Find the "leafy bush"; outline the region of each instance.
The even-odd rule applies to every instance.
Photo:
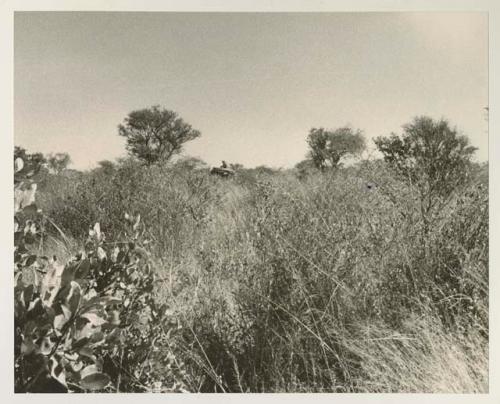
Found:
[[[383,155],[384,159],[395,172],[410,184],[414,185],[419,195],[421,211],[426,238],[430,222],[429,216],[433,210],[441,208],[449,199],[451,194],[459,188],[467,185],[467,181],[470,171],[471,159],[477,148],[470,145],[467,137],[459,134],[457,130],[450,128],[449,123],[444,120],[435,121],[428,117],[417,117],[410,123],[403,126],[404,130],[402,137],[393,134],[389,137],[378,137],[375,141],[376,146]]]
[[[172,389],[182,389],[182,383],[176,383],[183,364],[177,361],[170,372],[151,366],[151,355],[155,354],[155,360],[166,362],[175,359],[169,347],[173,333],[167,326],[167,308],[154,300],[155,276],[150,267],[148,254],[141,244],[141,238],[144,233],[139,216],[133,218],[126,214],[128,229],[122,242],[107,242],[98,222],[90,231],[83,250],[73,259],[65,264],[59,262],[56,257],[50,258],[38,254],[36,243],[44,237],[44,214],[34,205],[36,185],[27,179],[22,160],[17,157],[15,183],[15,294],[15,392],[56,392],[110,390],[114,384],[114,390],[134,391],[151,388],[152,383],[165,382]]]
[[[94,356],[94,348],[98,345],[107,343],[115,324],[108,321],[112,313],[111,308],[120,301],[111,296],[98,295],[87,279],[87,275],[92,265],[97,265],[101,258],[96,250],[89,249],[75,261],[63,266],[57,260],[37,255],[33,246],[43,230],[40,226],[39,213],[34,203],[36,186],[32,183],[28,189],[22,166],[22,161],[19,157],[16,161],[15,196],[15,252],[14,256],[15,290],[15,392],[65,392],[73,385],[83,389],[103,389],[109,382],[109,377],[101,372],[102,364],[98,358]],[[105,332],[101,327],[104,323],[110,326]]]

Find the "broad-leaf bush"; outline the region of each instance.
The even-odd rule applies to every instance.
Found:
[[[88,249],[75,260],[65,265],[52,258],[37,255],[36,244],[44,229],[40,227],[40,212],[34,203],[36,186],[28,181],[22,166],[22,161],[19,157],[16,161],[15,192],[15,248],[14,257],[15,291],[15,311],[14,315],[15,333],[15,392],[65,392],[73,388],[89,390],[104,389],[109,382],[109,377],[102,372],[102,360],[94,355],[94,351],[97,346],[105,344],[114,327],[109,321],[111,314],[110,308],[121,302],[110,295],[98,295],[87,275],[90,269],[101,261],[95,250]],[[103,325],[108,325],[108,329],[103,329]]]
[[[15,297],[15,392],[120,391],[149,390],[154,383],[163,385],[171,391],[182,389],[182,362],[176,361],[170,346],[174,321],[166,319],[168,309],[154,299],[156,279],[150,265],[149,254],[145,248],[144,229],[139,216],[124,215],[124,231],[118,242],[107,241],[99,223],[95,223],[88,232],[82,251],[65,263],[38,253],[46,236],[44,214],[35,204],[36,185],[26,173],[27,167],[21,158],[15,158],[15,249],[14,253]],[[158,363],[176,362],[167,373],[150,360],[153,356]]]

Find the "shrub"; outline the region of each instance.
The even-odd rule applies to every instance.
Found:
[[[40,227],[39,212],[34,204],[34,183],[29,189],[25,189],[26,184],[22,169],[17,169],[15,181],[15,251],[14,255],[15,269],[15,313],[14,317],[15,331],[15,392],[67,392],[72,385],[82,389],[103,389],[109,382],[109,377],[102,372],[102,362],[94,354],[94,349],[97,345],[106,343],[111,335],[115,324],[108,321],[113,312],[109,310],[119,302],[111,296],[98,295],[88,282],[87,275],[92,265],[97,265],[100,258],[97,250],[88,250],[75,261],[64,266],[53,259],[37,255],[33,245],[44,229]],[[102,324],[110,324],[106,331],[102,330]]]
[[[155,300],[155,275],[150,268],[148,252],[140,245],[145,228],[141,228],[140,217],[126,217],[129,229],[121,242],[108,242],[98,223],[90,230],[82,252],[65,264],[37,253],[36,241],[44,236],[43,215],[34,204],[36,185],[26,180],[19,157],[16,161],[15,192],[15,291],[15,311],[14,315],[15,333],[15,392],[52,392],[114,390],[138,391],[151,388],[152,383],[165,382],[172,391],[183,387],[181,378],[182,363],[177,360],[168,373],[163,368],[159,370],[151,364],[151,354],[155,354],[155,362],[165,364],[176,358],[169,349],[174,334],[168,326],[166,307]]]
[[[449,198],[453,191],[466,185],[468,176],[470,172],[470,160],[477,148],[469,145],[468,137],[459,135],[456,129],[450,128],[448,122],[444,120],[435,121],[428,117],[417,117],[410,123],[404,126],[404,131],[401,138],[394,134],[386,138],[380,137],[375,140],[376,146],[384,156],[384,159],[394,171],[408,182],[416,187],[419,196],[425,233],[430,225],[429,215],[434,208],[440,208]]]

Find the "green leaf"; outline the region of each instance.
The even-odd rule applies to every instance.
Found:
[[[76,361],[74,362],[70,362],[70,366],[72,371],[75,372],[79,372],[83,367],[83,362],[81,361]]]
[[[72,353],[66,352],[64,355],[67,360],[72,361],[76,361],[79,357],[79,355],[75,352]]]
[[[107,322],[105,318],[100,317],[97,313],[93,312],[82,313],[81,317],[87,319],[92,325],[96,327],[101,326],[101,325],[106,323]]]
[[[28,267],[29,266],[30,266],[37,261],[37,256],[35,255],[31,255],[27,257],[25,262],[24,265]]]
[[[75,277],[75,273],[78,267],[74,264],[67,264],[64,268],[61,275],[61,285],[62,287],[70,283]]]
[[[69,294],[68,295],[66,299],[67,304],[69,309],[72,313],[76,313],[80,304],[81,298],[81,290],[80,286],[77,282],[73,281],[71,281]]]
[[[88,337],[84,337],[77,340],[73,343],[71,348],[76,351],[80,349],[89,343],[90,339]]]
[[[22,287],[22,271],[21,271],[17,273],[14,278],[14,283],[15,287]]]
[[[33,352],[37,351],[37,347],[34,343],[31,337],[25,337],[21,344],[21,354],[24,355],[29,355]]]
[[[64,366],[62,364],[57,362],[56,358],[54,356],[50,358],[50,363],[51,375],[53,379],[54,379],[61,384],[60,385],[67,389],[66,380],[66,374],[64,370]]]
[[[107,258],[106,252],[105,252],[103,248],[99,247],[98,246],[97,253],[98,259],[102,261],[103,260]]]
[[[94,362],[96,361],[96,358],[93,351],[90,347],[82,347],[78,352],[80,356],[86,357],[90,359]]]
[[[72,313],[70,309],[66,306],[62,304],[60,306],[61,312],[54,317],[53,324],[55,329],[57,330],[61,330],[64,325],[69,321],[72,315]]]
[[[73,337],[78,340],[79,339],[86,337],[90,338],[91,334],[95,331],[95,328],[89,323],[87,319],[81,317],[77,317],[75,322],[75,326],[74,333]]]

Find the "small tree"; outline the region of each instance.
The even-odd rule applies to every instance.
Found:
[[[15,146],[14,153],[14,159],[20,158],[23,162],[23,173],[28,173],[28,177],[38,173],[43,166],[47,163],[47,160],[43,154],[39,152],[35,153],[28,153],[24,148],[19,146]]]
[[[428,228],[429,212],[441,201],[446,200],[457,187],[465,183],[468,176],[471,160],[476,148],[470,145],[467,137],[459,135],[456,129],[451,129],[446,120],[435,121],[428,117],[417,117],[410,123],[403,126],[404,131],[401,137],[394,134],[388,137],[378,137],[374,141],[378,149],[383,155],[386,162],[403,178],[417,188],[421,204],[421,208],[425,229]]]
[[[113,162],[108,160],[103,160],[98,162],[98,167],[94,170],[97,170],[102,173],[106,175],[110,175],[114,173],[117,169],[117,165]]]
[[[57,153],[55,154],[49,154],[47,161],[48,168],[55,174],[59,174],[68,167],[68,166],[71,162],[71,159],[68,153]]]
[[[307,140],[310,149],[309,153],[309,157],[315,166],[319,169],[323,170],[328,167],[334,168],[338,166],[342,158],[349,155],[353,156],[361,153],[365,148],[365,143],[362,131],[353,129],[349,127],[344,127],[331,131],[326,130],[323,128],[312,128],[309,133]]]
[[[157,106],[132,112],[125,118],[124,123],[119,125],[119,135],[124,137],[127,143],[126,147],[129,153],[143,161],[147,164],[153,164],[160,161],[167,161],[175,154],[179,153],[182,149],[183,144],[200,136],[200,132],[194,129],[190,125],[186,123],[174,112]]]
[[[294,167],[296,174],[299,179],[304,179],[310,175],[312,173],[317,172],[317,168],[314,163],[311,159],[305,159],[296,164]]]
[[[201,159],[196,157],[191,157],[187,156],[179,159],[173,165],[174,168],[179,169],[185,171],[208,169],[208,164]]]

